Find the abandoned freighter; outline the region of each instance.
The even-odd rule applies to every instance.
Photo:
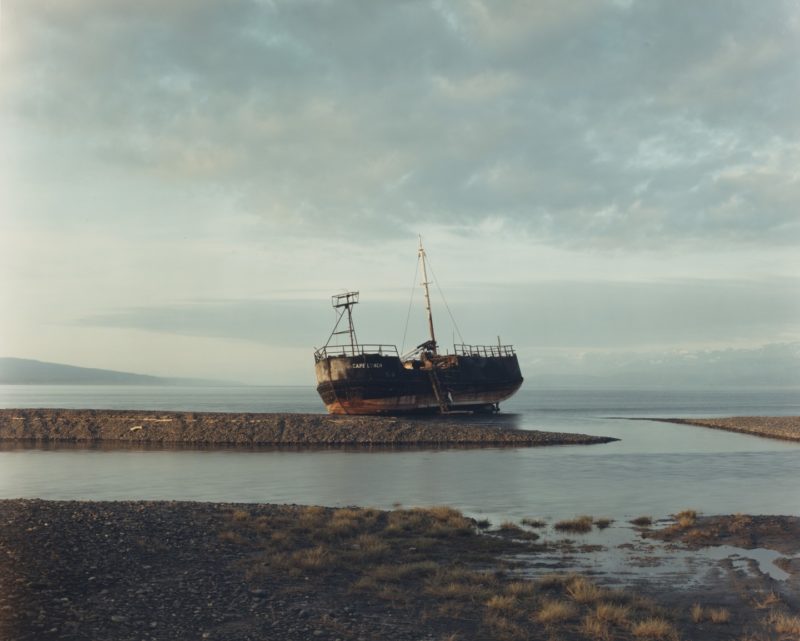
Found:
[[[516,354],[511,345],[480,345],[454,344],[453,353],[440,354],[435,336],[428,285],[426,255],[420,240],[419,254],[430,338],[409,353],[401,356],[393,344],[358,344],[352,318],[353,306],[358,303],[358,291],[332,296],[332,305],[338,312],[338,319],[325,346],[315,351],[317,390],[330,414],[393,414],[420,412],[498,411],[500,402],[512,396],[523,382]],[[348,337],[345,344],[331,344],[336,336]],[[347,328],[338,329],[345,315],[347,319]]]

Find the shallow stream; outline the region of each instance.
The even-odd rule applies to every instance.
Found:
[[[667,417],[778,414],[800,414],[800,400],[794,392],[691,391],[679,392],[641,391],[524,390],[503,406],[504,413],[489,420],[507,427],[608,435],[622,440],[603,445],[532,448],[359,450],[200,450],[178,449],[117,450],[58,448],[7,448],[0,451],[0,498],[36,497],[50,499],[167,499],[377,506],[447,504],[494,521],[532,517],[563,518],[583,514],[623,519],[644,514],[659,517],[688,508],[708,513],[800,514],[800,444],[683,425],[630,419],[647,416]],[[322,411],[319,401],[309,388],[160,388],[0,386],[0,405],[11,407],[77,407],[222,411]]]

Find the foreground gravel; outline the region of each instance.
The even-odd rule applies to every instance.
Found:
[[[257,571],[265,559],[281,556],[264,548],[264,533],[273,523],[280,523],[275,535],[289,540],[288,550],[303,549],[302,530],[305,518],[329,518],[333,509],[296,506],[181,502],[93,502],[25,500],[1,500],[0,505],[0,639],[19,641],[62,640],[173,641],[210,639],[220,641],[280,640],[369,641],[376,639],[407,641],[442,638],[441,624],[419,621],[419,610],[352,589],[355,574],[344,566],[331,573],[310,564],[264,573]],[[434,564],[467,563],[475,551],[491,562],[503,550],[514,549],[514,543],[472,535],[469,529],[457,536],[434,540],[434,546],[418,552],[400,535],[397,554]],[[374,518],[386,520],[387,513],[374,511]]]
[[[337,445],[505,445],[528,446],[605,443],[618,439],[578,434],[506,429],[453,420],[421,419],[398,419],[387,417],[339,417],[311,414],[209,413],[47,409],[0,409],[0,441],[37,441],[41,442],[170,444],[259,446],[264,445],[316,446]]]
[[[507,522],[480,535],[477,528],[486,527],[447,507],[384,510],[285,505],[170,502],[103,502],[0,500],[0,640],[27,641],[258,641],[380,641],[481,641],[622,639],[785,640],[798,638],[798,577],[793,557],[780,559],[793,578],[780,583],[759,572],[745,572],[723,559],[699,591],[677,579],[636,584],[635,590],[609,590],[571,572],[575,546],[562,538],[544,543],[536,533]],[[734,515],[692,518],[685,526],[677,521],[663,533],[701,545],[735,544],[749,547],[770,544],[789,553],[797,550],[797,518]],[[720,625],[699,620],[690,612],[695,602],[707,609],[725,607],[727,623]],[[515,558],[530,569],[545,561],[540,578],[527,581],[514,571]],[[543,623],[542,615],[557,600],[571,613],[565,618]],[[600,615],[601,602],[620,604],[614,621]],[[658,635],[636,632],[646,621],[664,628]],[[600,547],[588,568],[613,551]]]
[[[756,417],[737,417],[698,419],[692,418],[688,419],[678,418],[650,419],[666,422],[694,425],[784,440],[800,441],[800,416],[780,416],[774,417],[758,416]]]

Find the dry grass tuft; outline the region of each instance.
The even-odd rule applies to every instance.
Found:
[[[284,549],[295,548],[295,542],[292,534],[287,531],[281,530],[277,530],[270,534],[269,544],[275,547]]]
[[[717,624],[724,624],[730,622],[730,613],[727,609],[723,608],[711,608],[706,610],[706,616],[712,623]]]
[[[535,588],[534,584],[529,581],[514,581],[507,584],[504,589],[507,594],[519,597],[524,597],[533,595]]]
[[[223,542],[233,543],[239,545],[246,543],[246,539],[240,534],[232,530],[226,530],[218,533],[218,539]]]
[[[267,573],[274,571],[289,571],[293,563],[288,553],[282,552],[277,552],[275,553],[271,553],[261,557],[261,564],[254,570],[253,575]]]
[[[517,608],[518,601],[515,595],[494,595],[485,603],[486,607],[492,610],[495,610],[503,612],[512,612]]]
[[[421,561],[417,562],[394,564],[385,564],[376,566],[370,570],[368,574],[379,581],[392,582],[398,582],[415,577],[424,577],[434,574],[438,568],[438,564],[433,561]]]
[[[716,538],[720,532],[708,529],[695,529],[688,532],[685,536],[685,540],[689,542],[699,542]]]
[[[594,617],[601,621],[618,625],[624,625],[628,620],[630,612],[630,607],[617,605],[612,603],[603,602],[597,604],[594,613]]]
[[[446,522],[451,520],[464,518],[461,512],[449,506],[431,506],[433,507],[419,508],[419,510],[437,520]]]
[[[481,584],[454,582],[446,583],[431,583],[425,587],[424,592],[429,595],[435,597],[467,601],[473,603],[482,602],[486,602],[493,593]]]
[[[373,577],[368,575],[363,575],[352,584],[353,589],[375,592],[379,590],[383,585]]]
[[[390,551],[390,546],[378,536],[371,534],[360,534],[355,540],[354,547],[362,558],[374,559],[382,557]]]
[[[599,518],[594,520],[595,526],[599,529],[607,529],[610,525],[614,523],[614,519],[606,518]]]
[[[582,621],[580,629],[585,636],[594,641],[604,641],[611,638],[611,632],[607,622],[599,619],[592,613],[586,615]]]
[[[591,531],[593,524],[593,517],[584,515],[571,519],[559,521],[554,524],[554,528],[558,531],[563,531],[577,533],[585,533]]]
[[[487,573],[469,570],[464,568],[455,567],[440,569],[427,579],[424,590],[426,594],[437,597],[452,599],[460,599],[475,603],[479,602],[483,603],[491,597],[494,592],[497,581],[493,575]]]
[[[354,534],[361,526],[361,511],[353,508],[341,508],[333,511],[332,516],[325,526],[325,532],[333,536],[349,536]]]
[[[234,521],[239,522],[245,521],[250,519],[251,515],[249,511],[242,509],[237,509],[232,512],[231,516]]]
[[[603,595],[603,590],[587,579],[583,577],[577,577],[570,581],[566,587],[566,592],[573,601],[583,604],[592,603],[600,599]]]
[[[328,519],[328,513],[325,508],[317,506],[309,506],[302,509],[298,516],[298,524],[302,527],[307,529],[320,528],[324,528]]]
[[[538,611],[531,617],[536,621],[542,624],[551,624],[564,622],[574,618],[578,612],[575,606],[571,603],[566,601],[550,600],[543,602]]]
[[[333,510],[332,518],[337,519],[359,519],[363,511],[359,508],[355,507],[345,507],[343,508],[337,508]],[[312,508],[306,508],[306,511],[312,510],[315,508],[311,507]]]
[[[474,522],[466,517],[459,511],[446,506],[435,506],[427,508],[416,508],[409,510],[401,510],[389,513],[388,522],[385,533],[391,535],[402,535],[412,533],[438,538],[447,538],[453,536],[464,536],[474,534]]]
[[[520,641],[527,640],[529,636],[524,628],[511,619],[491,610],[484,619],[484,623],[491,628],[492,632],[491,638],[496,641]]]
[[[487,572],[478,571],[458,566],[450,566],[452,567],[441,568],[432,576],[430,580],[437,583],[457,582],[468,583],[477,585],[494,586],[498,583],[495,575]]]
[[[729,529],[731,533],[739,533],[749,529],[752,525],[752,518],[744,514],[738,513],[732,516],[733,517],[729,525]]]
[[[531,531],[527,531],[518,525],[510,521],[507,521],[500,524],[498,528],[498,532],[511,536],[517,539],[529,540],[530,541],[536,540],[539,538],[539,534]]]
[[[674,515],[673,515],[675,519],[678,526],[683,529],[686,529],[692,526],[696,523],[697,516],[697,512],[694,510],[684,510]]]
[[[403,606],[407,605],[409,602],[409,595],[402,589],[395,586],[386,585],[382,586],[374,593],[377,598],[396,604]]]
[[[693,622],[698,624],[706,620],[707,620],[715,624],[724,624],[730,622],[730,612],[724,608],[704,608],[699,604],[694,604],[690,611],[691,617]]]
[[[292,564],[299,569],[308,570],[319,570],[330,567],[334,565],[335,557],[330,550],[323,546],[315,546],[317,547],[303,549],[296,551],[291,557]]]
[[[640,516],[630,520],[630,523],[636,526],[643,527],[647,527],[652,525],[653,519],[651,516]]]
[[[538,578],[536,582],[539,588],[543,590],[560,590],[570,581],[575,578],[576,575],[565,575],[552,573],[554,574],[545,574]]]
[[[677,638],[677,632],[673,625],[664,619],[657,617],[646,619],[634,624],[631,630],[633,635],[638,638],[647,639],[673,639]]]
[[[542,528],[546,526],[546,522],[544,520],[531,518],[525,518],[520,522],[524,525],[534,528]]]
[[[760,599],[755,599],[754,604],[757,609],[768,609],[773,607],[781,603],[780,597],[775,592],[771,592]]]
[[[783,635],[792,635],[796,638],[800,637],[800,616],[791,615],[783,613],[772,613],[768,620],[770,626],[774,632]]]

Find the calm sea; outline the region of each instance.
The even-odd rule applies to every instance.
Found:
[[[712,513],[800,514],[800,445],[707,429],[635,419],[645,417],[760,415],[800,415],[800,393],[782,390],[523,390],[502,406],[503,413],[488,420],[508,427],[608,435],[622,440],[605,445],[499,449],[329,450],[129,450],[12,448],[0,450],[0,498],[35,497],[54,499],[168,499],[376,506],[450,504],[471,514],[500,519],[536,516],[559,518],[585,513],[620,518],[648,514],[659,517],[688,507]],[[263,412],[323,412],[323,408],[312,387],[171,388],[102,386],[0,386],[0,407],[38,407]]]

